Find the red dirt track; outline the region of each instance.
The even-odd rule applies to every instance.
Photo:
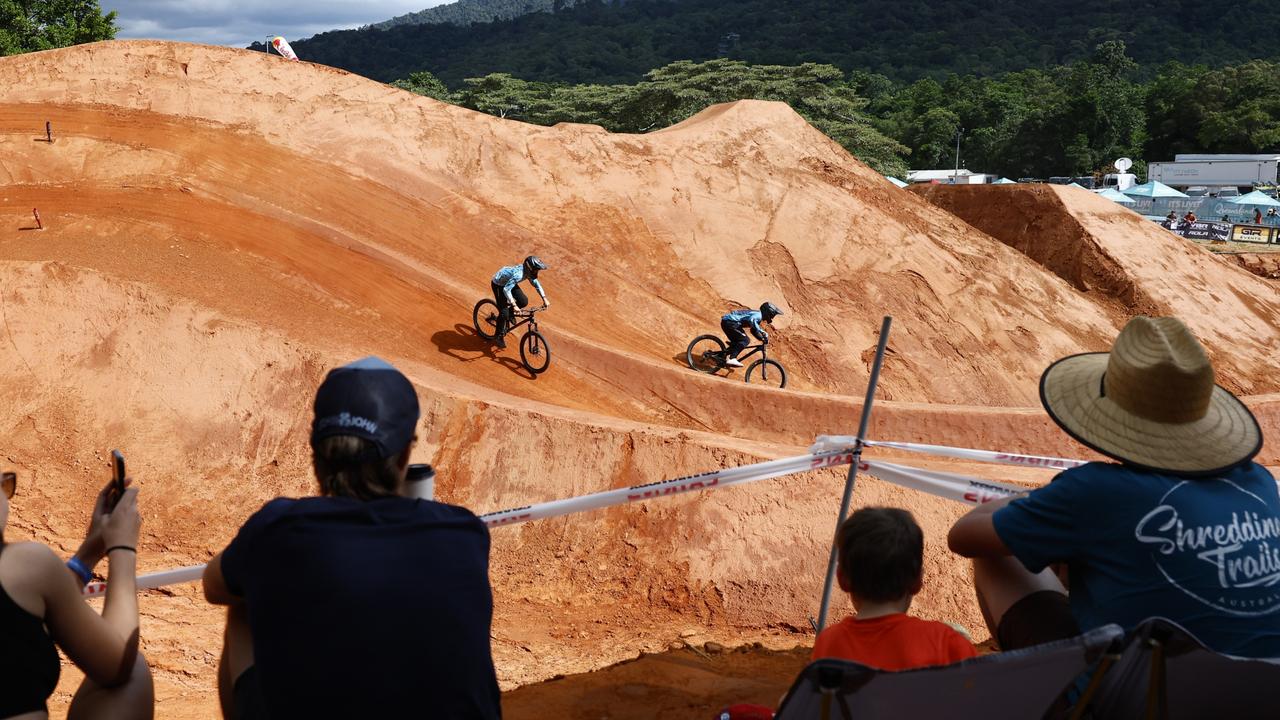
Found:
[[[537,127],[472,113],[326,67],[227,48],[122,40],[0,59],[0,306],[5,460],[21,477],[6,539],[38,539],[68,553],[77,544],[110,447],[122,447],[143,491],[143,572],[202,562],[267,498],[312,492],[306,436],[313,390],[329,366],[373,353],[395,362],[417,384],[425,412],[417,458],[438,465],[440,498],[483,512],[798,453],[819,433],[853,433],[882,315],[894,315],[894,326],[872,431],[876,438],[1072,456],[1087,456],[1036,409],[1038,375],[1057,356],[1104,349],[1131,312],[1158,311],[1182,315],[1204,336],[1225,385],[1247,393],[1267,433],[1280,432],[1280,288],[1207,254],[1154,245],[1143,229],[1081,197],[1010,194],[1003,213],[1031,212],[1071,231],[1079,249],[1036,249],[960,213],[980,229],[883,180],[781,104],[747,101],[713,107],[673,128],[636,137],[583,126]],[[806,641],[807,617],[815,614],[843,473],[831,470],[493,531],[494,653],[504,689],[598,668],[669,646],[687,632],[730,646],[759,641],[776,648]],[[215,716],[214,679],[222,616],[187,585],[144,594],[143,644],[156,673],[160,718]],[[551,264],[543,277],[554,306],[541,318],[554,356],[549,372],[531,379],[512,350],[496,354],[470,330],[470,312],[493,271],[534,251]],[[729,308],[767,299],[783,307],[770,352],[786,365],[791,383],[781,392],[695,374],[681,364],[685,345]],[[856,503],[909,506],[926,528],[926,588],[914,607],[923,616],[959,622],[983,638],[966,566],[945,551],[944,531],[963,508],[866,478],[859,481]],[[1037,471],[911,461],[1002,480],[1043,482]],[[63,707],[80,675],[67,666],[57,701]],[[35,230],[30,209],[39,208],[46,230]],[[51,120],[55,143],[38,141]],[[1261,459],[1277,464],[1273,443]]]

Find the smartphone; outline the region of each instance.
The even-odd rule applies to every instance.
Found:
[[[110,452],[112,456],[113,470],[112,485],[113,491],[108,503],[108,509],[114,508],[115,505],[122,496],[125,489],[125,463],[123,455],[119,450],[114,449]]]

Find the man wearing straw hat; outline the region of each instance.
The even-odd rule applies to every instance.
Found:
[[[1120,332],[1110,353],[1088,353],[1067,357],[1048,367],[1041,379],[1041,399],[1051,418],[1073,438],[1119,463],[1094,462],[1060,473],[1051,483],[1019,498],[979,506],[955,523],[948,538],[952,551],[973,559],[978,600],[993,636],[1005,650],[1061,639],[1110,622],[1131,629],[1148,617],[1161,616],[1179,623],[1216,651],[1250,657],[1280,657],[1280,497],[1272,474],[1252,460],[1263,444],[1259,426],[1247,406],[1214,382],[1214,371],[1204,350],[1185,325],[1175,318],[1136,317]],[[1049,566],[1066,567],[1070,594]]]

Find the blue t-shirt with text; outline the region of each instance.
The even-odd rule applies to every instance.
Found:
[[[1060,562],[1068,563],[1071,609],[1082,631],[1115,622],[1129,630],[1148,617],[1161,616],[1179,623],[1215,651],[1249,657],[1280,657],[1280,498],[1275,480],[1265,468],[1249,462],[1216,476],[1191,479],[1107,463],[1092,463],[1060,473],[1051,483],[993,513],[994,529],[1011,552],[1033,573]]]

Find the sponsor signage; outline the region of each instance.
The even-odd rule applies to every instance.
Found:
[[[1272,227],[1253,225],[1241,225],[1237,224],[1232,227],[1231,240],[1235,242],[1268,243],[1275,241],[1276,228]]]
[[[1227,241],[1231,238],[1233,226],[1229,223],[1207,222],[1198,222],[1188,223],[1182,222],[1173,230],[1178,234],[1190,239]]]

